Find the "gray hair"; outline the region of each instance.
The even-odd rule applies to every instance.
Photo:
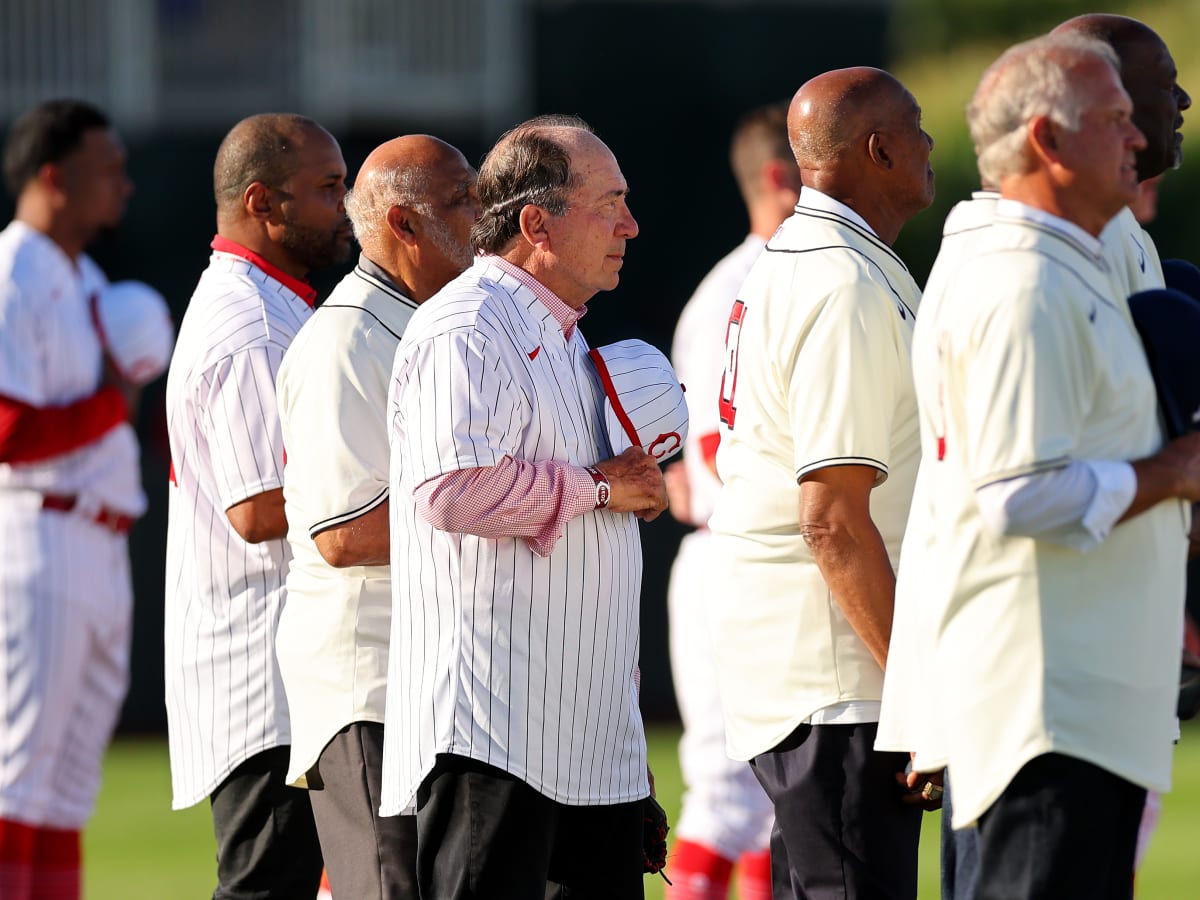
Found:
[[[483,213],[471,231],[472,248],[478,252],[501,253],[520,232],[520,212],[527,205],[541,206],[553,216],[561,216],[567,212],[569,194],[579,181],[571,167],[570,154],[553,133],[557,130],[567,128],[593,133],[593,129],[579,117],[566,115],[543,115],[522,123],[504,134],[484,159],[479,171],[478,188]]]
[[[380,248],[388,210],[396,204],[410,208],[424,216],[432,217],[434,210],[427,198],[430,187],[429,173],[422,167],[402,164],[376,166],[357,178],[353,187],[345,196],[344,204],[357,241],[362,248],[376,251]]]
[[[1079,128],[1086,98],[1069,76],[1072,69],[1094,57],[1104,60],[1119,74],[1119,60],[1112,48],[1101,41],[1075,34],[1052,34],[1018,44],[1008,50],[985,71],[967,110],[967,120],[978,159],[978,168],[983,183],[998,185],[1003,178],[1030,170],[1026,147],[1028,124],[1034,117],[1045,116],[1058,125],[1072,131]]]

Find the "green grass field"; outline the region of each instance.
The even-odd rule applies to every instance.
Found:
[[[104,783],[95,818],[85,838],[86,900],[198,900],[210,896],[214,881],[214,843],[206,804],[181,812],[171,812],[166,741],[126,739],[116,742],[107,757]],[[1200,727],[1189,727],[1176,753],[1175,790],[1165,798],[1161,822],[1138,880],[1138,900],[1179,900],[1200,895]],[[677,728],[660,726],[650,729],[650,754],[659,797],[672,817],[679,809],[681,786],[676,754]],[[938,897],[938,829],[941,814],[927,814],[921,852],[921,899],[934,900]],[[663,883],[659,878],[646,878],[647,900],[661,899]]]

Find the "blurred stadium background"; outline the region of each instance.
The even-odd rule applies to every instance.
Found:
[[[206,259],[214,222],[210,167],[220,138],[238,118],[259,111],[295,111],[315,117],[341,141],[351,177],[372,147],[397,134],[429,131],[457,144],[474,164],[503,130],[530,114],[575,112],[591,122],[616,153],[632,188],[631,204],[641,226],[617,291],[593,300],[585,331],[594,345],[636,336],[668,349],[676,316],[701,276],[745,233],[746,224],[727,163],[728,136],[738,115],[754,105],[788,98],[805,79],[832,67],[865,64],[889,68],[908,85],[924,108],[926,129],[936,138],[937,202],[905,229],[896,247],[922,283],[934,257],[945,212],[978,183],[962,111],[983,69],[1004,47],[1083,11],[1127,12],[1150,24],[1169,42],[1180,69],[1180,82],[1200,101],[1200,0],[1089,3],[1083,0],[3,0],[0,4],[0,130],[25,108],[51,96],[79,96],[111,112],[130,149],[130,169],[137,188],[123,229],[93,250],[111,277],[147,280],[166,295],[178,320]],[[133,533],[136,604],[133,683],[120,725],[125,738],[114,753],[96,830],[90,837],[90,898],[200,896],[208,881],[157,888],[146,866],[166,872],[188,865],[167,846],[179,830],[205,838],[208,816],[162,818],[170,797],[164,767],[162,678],[163,566],[168,458],[160,381],[145,392],[142,411],[143,468],[152,508]],[[644,528],[646,572],[643,597],[643,701],[647,718],[661,724],[655,744],[660,767],[672,766],[675,712],[666,649],[665,585],[681,528],[663,520]],[[1200,195],[1200,150],[1196,158],[1164,181],[1159,219],[1150,227],[1162,254],[1200,260],[1200,221],[1189,201]],[[1160,842],[1200,849],[1200,749],[1200,730],[1180,747],[1178,793],[1168,800]],[[1159,883],[1155,849],[1139,897],[1195,897],[1200,853],[1172,855],[1188,877]],[[92,880],[109,858],[124,873],[125,889]],[[342,275],[344,268],[314,276],[323,296]],[[1198,131],[1185,125],[1185,154]],[[200,853],[203,876],[212,857]]]

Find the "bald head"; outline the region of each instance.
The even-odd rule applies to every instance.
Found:
[[[1182,113],[1190,107],[1191,100],[1186,91],[1178,85],[1176,65],[1164,41],[1153,29],[1136,19],[1112,14],[1086,14],[1068,20],[1054,29],[1051,35],[1076,35],[1099,41],[1111,47],[1119,61],[1118,69],[1123,85],[1134,105],[1133,121],[1147,138],[1147,145],[1137,156],[1139,179],[1146,180],[1180,164],[1182,157]]]
[[[857,67],[829,71],[806,82],[794,96],[788,111],[788,135],[805,186],[821,192],[855,210],[887,244],[894,241],[903,225],[932,202],[934,194],[933,171],[928,162],[934,141],[921,127],[921,109],[911,94],[893,75],[876,68]]]
[[[223,140],[218,150],[214,167],[214,190],[219,219],[235,215],[247,187],[256,181],[273,188],[280,188],[300,166],[300,151],[316,138],[323,142],[333,140],[329,133],[312,119],[294,114],[259,114],[242,120],[233,127]]]
[[[788,112],[788,136],[795,157],[802,170],[827,168],[841,160],[857,139],[893,119],[911,97],[902,84],[886,71],[868,67],[856,67],[830,71],[817,76],[804,84],[793,97]]]
[[[452,191],[457,187],[463,196],[473,194],[474,172],[458,149],[434,136],[420,134],[402,136],[381,144],[369,154],[359,170],[353,189],[346,197],[346,207],[360,245],[372,258],[382,249],[387,232],[386,216],[391,207],[399,205],[426,216],[434,216],[435,199],[430,192],[436,187],[442,187],[439,176],[446,174]]]

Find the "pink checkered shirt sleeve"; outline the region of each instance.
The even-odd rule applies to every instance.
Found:
[[[523,538],[538,556],[549,556],[568,521],[595,508],[595,482],[584,468],[553,460],[533,463],[506,456],[498,465],[450,472],[423,483],[414,491],[418,515],[441,530],[471,534],[486,538]]]

